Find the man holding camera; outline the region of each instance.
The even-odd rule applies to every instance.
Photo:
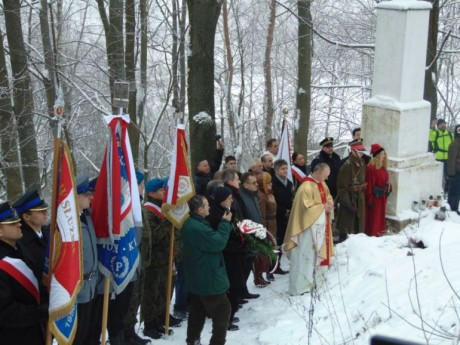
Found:
[[[210,163],[205,159],[199,161],[196,168],[194,179],[195,190],[196,194],[206,195],[207,187],[208,182],[212,180],[214,175],[219,169],[222,162],[223,155],[224,151],[224,143],[220,135],[216,135],[215,139],[216,141],[216,152],[213,159]]]

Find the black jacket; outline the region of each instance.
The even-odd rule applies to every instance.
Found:
[[[326,163],[330,168],[330,174],[326,182],[327,185],[333,198],[335,199],[337,195],[337,179],[338,173],[342,164],[340,156],[334,152],[333,152],[331,156],[327,155],[322,149],[319,154],[311,163],[311,172],[313,172],[316,165],[320,163]]]
[[[276,214],[277,230],[277,239],[280,246],[283,242],[285,233],[293,201],[293,187],[292,183],[288,179],[286,187],[276,176],[272,180],[272,185],[273,193],[277,206]]]
[[[3,344],[26,345],[34,344],[41,345],[45,343],[40,321],[39,305],[33,296],[15,279],[3,270],[0,270],[0,342]],[[30,262],[30,258],[24,255],[25,249],[18,244],[18,250],[8,244],[0,240],[0,260],[7,256],[12,258],[21,259],[32,269],[33,264]]]
[[[230,284],[230,289],[243,289],[246,285],[246,281],[244,278],[244,264],[245,250],[243,236],[236,226],[235,209],[231,209],[232,215],[232,228],[225,248],[223,252],[227,273]],[[221,206],[212,198],[208,198],[210,206],[210,212],[207,218],[212,228],[216,230],[226,210]]]
[[[200,172],[196,171],[194,178],[195,190],[196,194],[207,196],[207,186],[208,182],[212,180],[214,175],[219,169],[222,161],[224,150],[216,150],[215,156],[212,161],[208,161],[210,168],[210,174],[204,174]]]
[[[47,288],[42,282],[42,278],[44,270],[45,262],[48,258],[49,231],[49,227],[47,226],[42,227],[42,232],[43,236],[41,239],[32,228],[26,223],[22,221],[21,229],[24,236],[18,241],[25,249],[30,257],[33,271],[35,276],[40,277],[39,281],[40,293],[42,303],[47,303],[49,299]],[[46,262],[47,266],[48,262]]]

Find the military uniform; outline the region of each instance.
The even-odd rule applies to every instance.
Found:
[[[98,316],[94,311],[94,303],[96,296],[96,287],[98,279],[98,259],[95,230],[90,214],[90,210],[86,209],[81,213],[80,217],[83,252],[83,284],[81,289],[77,296],[77,304],[78,322],[77,329],[73,345],[83,344],[86,345],[91,343],[89,340],[91,327],[94,323],[94,318]],[[77,194],[93,194],[93,190],[89,185],[87,176],[77,176]]]
[[[29,190],[21,196],[18,200],[14,202],[12,206],[18,213],[22,219],[21,228],[23,236],[18,242],[26,249],[31,261],[31,268],[38,279],[41,302],[43,304],[48,304],[49,298],[48,288],[45,283],[43,275],[45,267],[45,263],[48,267],[49,237],[49,226],[42,226],[39,233],[33,229],[24,219],[24,214],[30,212],[38,212],[48,210],[49,206],[40,196],[37,190]]]
[[[336,224],[339,234],[341,240],[345,240],[348,234],[364,233],[365,224],[365,176],[366,166],[363,159],[350,154],[349,158],[340,169],[337,179],[337,198],[340,205]]]
[[[144,332],[147,336],[152,331],[161,331],[164,324],[165,317],[167,281],[169,265],[169,251],[171,224],[161,213],[161,201],[152,198],[148,195],[143,208],[144,231],[149,238],[150,247],[144,246],[141,252],[141,257],[146,259],[143,263],[143,267],[145,275],[144,280],[144,289],[141,301],[141,319],[143,319],[145,327]],[[177,228],[176,233],[175,249],[179,249],[180,245]]]
[[[45,343],[44,338],[44,334],[41,323],[47,320],[47,305],[40,306],[40,296],[38,288],[38,277],[33,274],[32,268],[33,266],[20,243],[5,242],[3,238],[0,238],[0,340],[2,344],[28,345],[31,344],[41,345]],[[7,202],[0,205],[0,225],[18,223],[20,220]],[[26,280],[30,282],[28,286],[21,283],[23,279],[18,279],[21,275],[27,277]]]

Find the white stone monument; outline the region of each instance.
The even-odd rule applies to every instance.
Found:
[[[382,2],[377,5],[377,18],[376,41],[372,96],[363,105],[363,135],[368,150],[372,143],[379,143],[386,149],[390,163],[390,181],[393,185],[393,192],[388,200],[387,209],[387,217],[402,224],[411,216],[405,210],[410,209],[413,202],[439,195],[442,189],[442,165],[435,161],[433,153],[427,153],[431,104],[423,99],[429,16],[431,4],[425,1],[398,0]]]

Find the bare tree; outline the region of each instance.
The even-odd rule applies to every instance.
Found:
[[[275,111],[273,101],[272,79],[271,62],[271,52],[273,43],[273,39],[275,27],[276,11],[276,0],[270,0],[269,9],[269,21],[268,25],[266,42],[264,62],[263,65],[264,69],[265,89],[265,94],[266,118],[264,131],[265,133],[265,138],[268,139],[272,137],[272,127],[274,115]]]
[[[19,0],[9,0],[3,2],[4,17],[9,49],[13,83],[13,89],[14,111],[16,118],[23,181],[25,188],[34,187],[40,189],[40,176],[38,162],[36,134],[33,119],[34,109],[31,88],[31,82],[28,67],[27,53],[25,47],[23,36],[21,20],[21,6]]]
[[[216,28],[221,9],[221,3],[215,0],[211,1],[197,0],[188,0],[189,19],[190,29],[190,52],[188,58],[188,65],[189,69],[188,80],[188,104],[189,110],[190,132],[191,162],[194,167],[199,160],[212,157],[216,149],[215,145],[214,136],[216,134],[215,115],[214,92],[214,45]]]
[[[21,173],[17,145],[15,121],[11,105],[11,88],[9,84],[9,80],[5,57],[3,41],[3,33],[0,33],[0,127],[1,155],[0,166],[3,174],[8,200],[15,200],[22,192]]]
[[[311,98],[311,79],[312,57],[312,19],[310,9],[311,0],[299,0],[298,5],[298,83],[296,99],[296,107],[297,111],[295,115],[294,140],[294,147],[296,151],[300,152],[306,156],[307,154],[307,140],[309,129]]]

